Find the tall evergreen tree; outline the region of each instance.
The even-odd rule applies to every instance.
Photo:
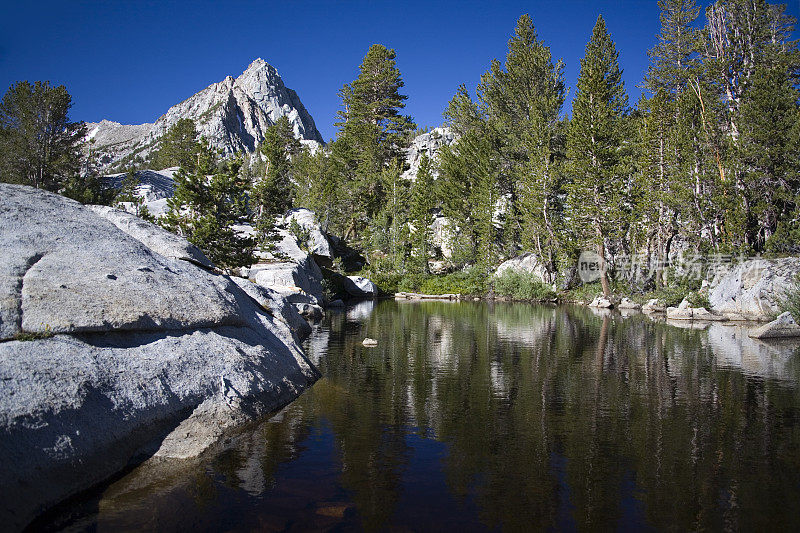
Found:
[[[57,192],[63,188],[66,181],[79,175],[83,160],[81,146],[86,130],[84,122],[70,122],[68,115],[71,104],[71,97],[64,86],[51,87],[48,81],[32,83],[22,81],[11,86],[0,101],[0,179],[7,182],[24,184]]]
[[[612,236],[624,217],[626,187],[623,154],[625,139],[624,121],[628,100],[624,87],[618,62],[618,54],[603,19],[599,15],[582,59],[568,135],[568,155],[571,161],[572,180],[569,186],[569,200],[573,223],[582,224],[582,236],[587,242],[591,242],[605,264],[606,258],[606,240]],[[604,267],[600,279],[605,296],[610,296],[610,287]]]
[[[552,271],[556,270],[557,238],[557,216],[562,176],[557,167],[563,157],[559,126],[559,117],[566,95],[563,73],[563,61],[553,62],[550,50],[538,37],[531,18],[525,14],[518,19],[514,34],[508,44],[508,52],[504,66],[495,60],[478,88],[482,111],[498,136],[499,155],[502,159],[501,193],[507,199],[506,234],[511,241],[511,250],[520,239],[527,248],[536,250]]]
[[[340,201],[341,193],[337,173],[331,170],[331,161],[325,150],[319,149],[315,151],[305,148],[300,151],[293,161],[294,173],[294,191],[295,207],[305,207],[315,212],[321,225],[325,231],[330,231],[342,235],[343,229],[341,222],[344,218]]]
[[[795,21],[787,15],[785,5],[770,5],[764,0],[719,0],[707,9],[707,25],[704,46],[704,63],[707,77],[716,89],[724,107],[724,122],[721,126],[725,134],[727,148],[720,160],[720,175],[729,180],[738,203],[732,203],[733,209],[726,211],[725,223],[736,245],[746,252],[761,250],[776,223],[758,219],[766,214],[758,206],[765,191],[747,178],[753,173],[741,140],[742,129],[753,129],[742,122],[756,116],[745,112],[746,108],[762,104],[748,104],[747,99],[763,94],[763,87],[754,91],[750,90],[755,82],[761,83],[760,76],[772,72],[776,74],[769,78],[778,84],[772,89],[780,92],[780,79],[787,76],[792,86],[797,83],[800,72],[800,55],[796,41],[790,40]]]
[[[740,128],[739,151],[742,168],[744,186],[748,193],[754,230],[753,242],[757,250],[763,250],[781,223],[790,232],[795,232],[800,225],[795,219],[797,195],[800,190],[800,111],[798,104],[800,93],[791,83],[784,69],[759,69],[743,97],[740,113]],[[781,252],[787,243],[776,243],[771,248]]]
[[[265,160],[263,166],[257,164],[256,171],[262,176],[256,176],[251,193],[251,207],[255,210],[256,227],[262,241],[266,242],[271,239],[276,217],[283,214],[292,207],[292,202],[294,171],[293,159],[298,155],[301,149],[301,144],[295,137],[287,117],[282,116],[264,132],[264,140],[259,148],[259,153],[263,155]]]
[[[442,147],[439,152],[440,170],[439,177],[436,182],[436,193],[444,215],[453,221],[452,246],[457,262],[474,262],[478,256],[478,240],[491,238],[491,232],[479,236],[476,221],[477,211],[482,204],[479,191],[479,183],[482,176],[486,177],[486,173],[493,169],[489,164],[498,162],[496,157],[492,158],[492,151],[486,135],[487,123],[465,87],[460,85],[456,94],[449,103],[444,113],[447,126],[459,136],[458,141],[452,145]],[[483,167],[487,172],[475,172]]]
[[[670,255],[671,245],[679,230],[679,218],[681,210],[688,214],[689,197],[693,182],[698,185],[704,178],[703,151],[701,147],[699,106],[693,89],[698,83],[699,66],[698,51],[700,35],[693,25],[699,14],[699,9],[692,0],[659,0],[661,28],[656,46],[647,52],[651,62],[643,83],[652,96],[639,103],[640,116],[638,154],[641,198],[638,207],[639,226],[644,225],[648,259],[655,258],[655,283],[662,284],[665,265],[662,260]]]
[[[414,229],[413,249],[412,249],[414,269],[420,273],[429,273],[428,263],[431,235],[430,228],[432,211],[436,206],[434,191],[434,182],[432,172],[432,162],[427,155],[423,153],[418,169],[416,179],[411,190],[411,199],[410,214]]]
[[[347,230],[348,235],[358,236],[382,208],[386,194],[381,177],[386,167],[393,164],[395,160],[404,160],[404,152],[409,142],[409,134],[416,128],[411,118],[400,114],[405,105],[406,96],[399,93],[404,84],[397,68],[395,51],[375,43],[369,49],[361,65],[358,78],[351,83],[345,85],[339,93],[343,108],[339,113],[339,135],[332,147],[333,169],[340,173],[342,183],[348,197],[346,201],[351,217]]]

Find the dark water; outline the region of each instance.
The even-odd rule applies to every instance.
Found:
[[[146,464],[107,488],[59,525],[105,531],[154,529],[165,530],[295,531],[316,530],[664,530],[800,530],[800,351],[797,344],[766,343],[749,339],[743,327],[713,324],[705,329],[688,329],[652,321],[644,316],[596,315],[585,308],[473,303],[389,303],[362,305],[328,317],[306,346],[325,377],[283,412],[236,435],[222,451],[182,468]],[[377,348],[365,348],[360,343],[367,336],[379,340]]]

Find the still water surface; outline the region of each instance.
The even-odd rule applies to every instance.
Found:
[[[388,301],[364,304],[326,318],[305,346],[325,378],[278,415],[248,427],[212,456],[178,469],[144,464],[52,525],[69,529],[280,531],[331,530],[648,530],[800,530],[800,349],[797,344],[759,342],[748,338],[744,327],[716,324],[698,330],[655,322],[642,315],[597,314],[582,307],[505,304]],[[362,347],[363,337],[378,339],[377,348]]]

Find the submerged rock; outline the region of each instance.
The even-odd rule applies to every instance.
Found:
[[[671,320],[692,320],[715,321],[721,321],[728,320],[723,316],[717,315],[710,312],[706,309],[701,307],[697,308],[691,307],[689,301],[685,299],[676,307],[670,307],[666,309],[667,318]]]
[[[589,305],[589,307],[594,308],[601,308],[608,309],[614,307],[613,302],[609,299],[603,296],[597,296]]]
[[[620,309],[632,310],[637,309],[641,309],[642,306],[630,299],[624,296],[620,302],[617,307]]]
[[[20,529],[48,507],[119,472],[139,456],[186,457],[200,454],[228,428],[286,405],[320,376],[297,344],[291,317],[249,295],[228,277],[215,274],[179,258],[191,245],[164,240],[154,226],[130,224],[132,236],[86,207],[64,197],[23,186],[0,184],[0,341],[0,440],[2,503],[0,518],[5,528]],[[127,220],[111,212],[116,222]]]

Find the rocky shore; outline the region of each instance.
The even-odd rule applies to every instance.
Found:
[[[64,197],[23,186],[0,184],[0,437],[2,504],[0,516],[5,529],[21,529],[47,508],[114,475],[133,462],[154,455],[168,459],[198,456],[230,428],[286,405],[319,378],[318,370],[308,361],[298,343],[311,330],[293,306],[274,290],[219,274],[204,255],[186,241],[137,218],[109,208],[89,208]]]

